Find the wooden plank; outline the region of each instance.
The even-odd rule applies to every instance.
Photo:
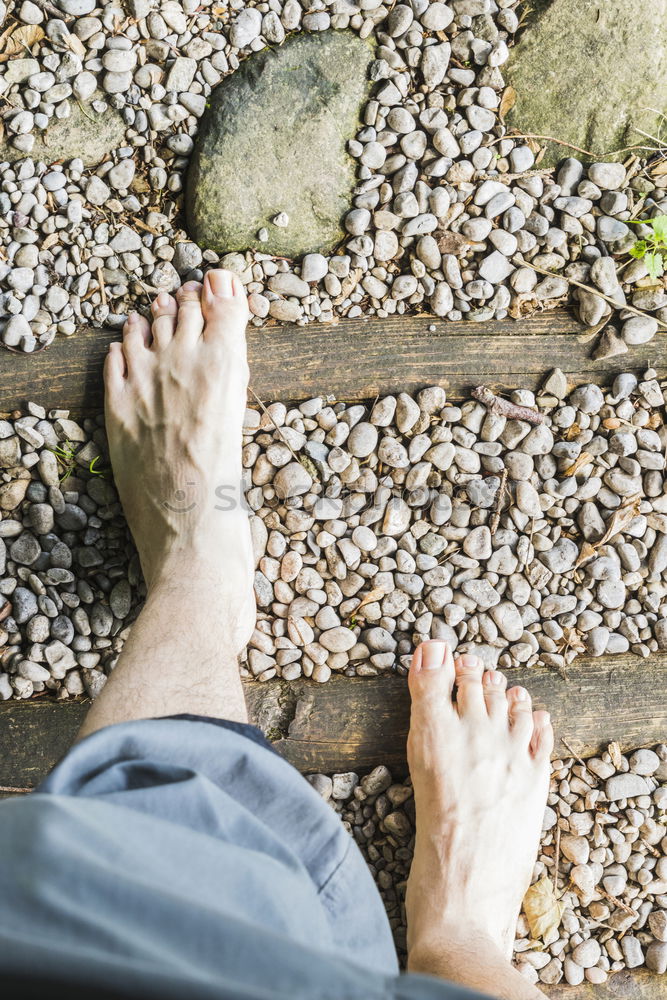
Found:
[[[568,682],[547,668],[513,668],[506,673],[510,684],[523,684],[530,691],[536,708],[546,708],[551,712],[557,736],[555,756],[570,755],[562,739],[581,757],[598,754],[611,741],[618,741],[623,750],[659,742],[667,738],[667,654],[662,654],[648,661],[629,655],[605,658],[576,660],[571,668]],[[398,677],[367,679],[333,678],[326,684],[316,687],[303,681],[295,684],[298,693],[295,711],[287,735],[275,743],[276,748],[301,771],[365,770],[383,762],[399,775],[405,773],[405,748],[409,719],[409,697],[406,682]]]
[[[585,982],[578,986],[570,986],[565,983],[549,986],[540,983],[538,987],[552,1000],[664,1000],[666,987],[664,977],[655,974],[644,968],[624,970],[612,974],[605,984],[597,985]]]
[[[297,400],[334,392],[342,400],[372,399],[378,394],[400,391],[413,392],[428,384],[441,384],[453,398],[459,398],[481,381],[501,390],[523,387],[535,390],[548,370],[559,366],[573,383],[592,381],[606,382],[620,371],[641,370],[649,360],[657,366],[660,376],[667,376],[667,334],[661,329],[650,346],[604,361],[592,361],[584,328],[564,310],[536,314],[516,322],[507,320],[476,324],[465,322],[445,322],[432,317],[399,316],[385,319],[347,320],[327,325],[250,327],[248,336],[252,388],[263,400]],[[109,342],[119,338],[118,332],[83,330],[70,339],[59,338],[47,349],[32,356],[0,350],[0,410],[12,410],[33,398],[48,407],[66,407],[76,413],[99,412],[102,408],[102,366]]]
[[[399,777],[406,773],[405,745],[409,722],[409,695],[405,678],[391,676],[372,678],[334,677],[323,686],[307,680],[261,684],[251,681],[244,684],[251,718],[273,742],[280,753],[302,772],[366,771],[383,762]],[[568,756],[572,750],[584,758],[601,752],[609,741],[618,740],[623,750],[654,744],[667,738],[667,653],[644,660],[625,655],[603,659],[583,659],[572,665],[568,682],[547,668],[515,668],[507,672],[511,683],[524,684],[531,692],[536,708],[548,708],[553,718],[557,736],[555,756]],[[6,702],[0,705],[0,787],[33,787],[69,747],[88,708],[85,702],[53,702],[42,698],[23,702]]]

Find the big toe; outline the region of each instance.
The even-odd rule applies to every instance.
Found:
[[[414,652],[408,679],[412,703],[413,716],[423,719],[435,715],[439,717],[444,713],[452,713],[452,694],[454,679],[454,665],[450,647],[446,642],[439,640],[429,640],[420,644]]]
[[[244,331],[249,318],[247,299],[243,285],[238,276],[225,269],[216,269],[208,272],[204,277],[201,300],[201,306],[205,321],[204,338],[209,341],[224,340],[228,349],[235,345],[245,353],[245,340]]]

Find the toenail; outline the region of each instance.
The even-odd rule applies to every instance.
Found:
[[[439,640],[433,640],[426,643],[422,646],[422,669],[430,670],[442,668],[447,651],[447,643]]]
[[[199,291],[199,283],[195,281],[188,281],[181,286],[181,291]]]
[[[528,693],[526,689],[522,687],[515,687],[512,689],[513,697],[518,701],[526,701],[528,697]]]
[[[126,321],[129,326],[135,325],[139,320],[139,314],[133,310],[128,316]]]
[[[490,671],[487,675],[490,683],[493,685],[498,686],[502,684],[504,679],[503,675],[497,671]]]
[[[477,669],[482,665],[482,661],[477,655],[471,654],[464,654],[459,658],[460,666],[466,668]]]
[[[166,308],[169,304],[169,297],[168,293],[164,292],[160,292],[157,297],[156,301],[156,305],[161,308]]]
[[[212,292],[216,295],[222,297],[232,297],[232,285],[229,272],[222,269],[216,269],[208,272],[209,282]]]

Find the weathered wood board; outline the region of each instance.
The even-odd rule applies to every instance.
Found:
[[[651,343],[606,361],[592,361],[588,331],[564,309],[536,314],[515,322],[506,320],[485,323],[447,322],[431,317],[399,316],[385,319],[343,320],[336,324],[299,326],[291,324],[248,329],[251,387],[264,400],[299,400],[330,392],[343,401],[373,399],[376,395],[398,391],[413,392],[428,384],[442,384],[452,398],[459,398],[482,381],[500,391],[522,387],[536,390],[548,370],[559,366],[573,383],[592,381],[607,383],[618,371],[641,370],[653,363],[661,376],[667,376],[667,334],[661,329]],[[119,339],[119,332],[84,330],[69,339],[59,338],[47,349],[31,356],[0,349],[0,410],[12,410],[32,398],[47,406],[67,408],[78,414],[102,410],[102,366],[110,341]]]
[[[663,1000],[667,994],[667,983],[664,976],[658,976],[644,968],[624,970],[612,974],[605,984],[595,985],[586,982],[578,986],[572,986],[562,983],[552,986],[540,985],[540,989],[552,1000]]]
[[[335,677],[323,686],[307,680],[245,684],[250,717],[272,741],[277,750],[303,772],[365,771],[383,762],[398,776],[406,773],[405,745],[409,722],[409,696],[406,679],[394,676],[362,679]],[[667,740],[667,653],[647,660],[625,655],[601,659],[582,659],[574,662],[567,681],[547,668],[515,668],[507,672],[510,684],[521,683],[530,690],[536,708],[550,709],[557,735],[555,756],[567,756],[574,752],[584,758],[600,752],[611,739],[619,742],[623,750]],[[0,787],[33,788],[71,744],[88,707],[84,701],[54,702],[42,698],[24,702],[6,702],[0,706]]]

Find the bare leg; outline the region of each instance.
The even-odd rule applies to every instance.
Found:
[[[104,726],[131,719],[189,713],[246,721],[247,716],[237,660],[254,627],[255,613],[252,585],[253,561],[247,514],[241,506],[241,438],[248,377],[245,338],[248,309],[242,285],[229,271],[207,273],[203,283],[189,282],[173,297],[162,292],[153,304],[153,324],[135,314],[128,318],[122,343],[111,345],[105,369],[107,431],[115,479],[148,585],[148,598],[110,678],[88,714],[80,733],[83,737]]]
[[[510,962],[516,923],[536,858],[549,781],[549,762],[554,737],[547,712],[533,712],[528,692],[518,686],[506,692],[504,675],[494,670],[483,675],[481,660],[467,654],[454,661],[447,645],[439,640],[422,644],[415,652],[409,678],[412,704],[408,757],[414,787],[417,829],[414,859],[407,890],[409,970],[434,974],[506,1000],[535,1000],[545,995],[526,981]],[[451,700],[456,683],[456,704]]]

